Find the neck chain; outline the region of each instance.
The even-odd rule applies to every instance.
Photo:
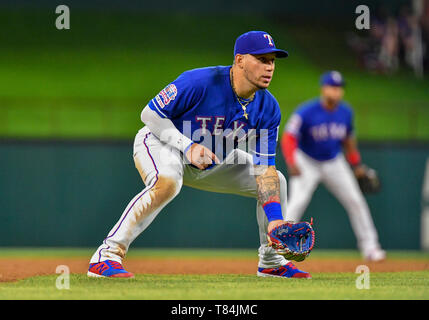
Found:
[[[255,96],[255,92],[251,97],[252,98],[247,99],[239,97],[234,86],[233,77],[233,73],[231,68],[231,85],[234,93],[237,99],[243,110],[243,115],[247,120],[248,118],[248,113],[246,112],[246,108],[253,100]]]

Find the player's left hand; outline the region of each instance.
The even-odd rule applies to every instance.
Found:
[[[268,228],[268,233],[269,233],[275,228],[285,223],[285,221],[283,220],[275,220],[270,222],[269,222],[268,226],[267,230]]]
[[[303,261],[310,253],[314,246],[315,240],[315,233],[312,226],[312,221],[310,222],[302,222],[296,223],[288,222],[284,222],[270,231],[267,235],[268,245],[275,249],[278,254],[284,256],[287,260]]]

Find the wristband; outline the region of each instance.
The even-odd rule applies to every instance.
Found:
[[[267,217],[269,222],[276,220],[283,220],[283,217],[280,203],[278,202],[268,202],[263,205],[263,208]]]
[[[350,164],[351,166],[355,167],[359,165],[361,161],[361,157],[359,151],[355,150],[354,150],[350,152],[346,155],[347,160]]]
[[[183,153],[186,157],[186,154],[188,150],[195,142],[192,141],[184,150]]]

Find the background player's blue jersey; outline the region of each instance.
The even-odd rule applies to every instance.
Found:
[[[247,144],[249,147],[247,151],[253,155],[254,164],[275,164],[276,146],[281,115],[279,106],[276,100],[268,90],[258,90],[255,94],[253,101],[248,104],[246,108],[248,119],[244,118],[244,112],[235,95],[230,82],[230,66],[215,66],[187,71],[182,74],[165,88],[154,98],[148,104],[151,109],[158,113],[160,117],[170,119],[178,130],[196,143],[200,143],[212,150],[221,160],[232,150],[231,146],[237,147],[241,144],[246,145],[246,141],[254,138],[253,143]]]
[[[322,161],[329,160],[335,158],[342,149],[342,143],[344,139],[353,133],[353,114],[352,110],[345,102],[341,101],[335,110],[331,111],[324,108],[321,104],[320,98],[316,98],[301,105],[297,108],[286,125],[286,131],[294,135],[298,140],[298,147],[308,155],[317,160]]]

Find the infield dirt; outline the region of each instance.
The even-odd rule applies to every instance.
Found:
[[[124,260],[124,266],[127,270],[136,274],[256,274],[257,264],[257,259],[239,259],[235,258],[231,259],[217,258],[212,259],[206,258],[187,258],[183,259],[173,258],[132,258]],[[66,265],[69,269],[71,273],[87,273],[89,259],[76,258],[2,258],[0,261],[0,282],[6,282],[15,281],[33,276],[50,275],[56,273],[56,268],[60,265]],[[385,272],[416,271],[429,270],[429,261],[415,260],[386,260],[382,262],[368,262],[358,259],[308,259],[295,265],[300,269],[311,273],[328,272],[336,273],[339,272],[355,272],[358,265],[367,265],[372,272]]]

